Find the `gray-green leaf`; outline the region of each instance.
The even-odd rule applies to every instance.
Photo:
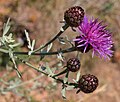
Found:
[[[78,82],[80,77],[80,71],[78,71],[76,78],[76,82]]]
[[[49,44],[47,48],[47,52],[49,52],[53,45],[53,43],[52,43],[50,44]]]
[[[46,65],[46,70],[49,75],[49,76],[53,76],[54,74],[48,65]]]
[[[66,88],[64,87],[61,91],[62,96],[65,100],[66,98]]]

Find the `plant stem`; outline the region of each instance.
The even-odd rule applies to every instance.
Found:
[[[54,77],[59,76],[68,72],[68,69],[67,69],[63,70],[63,71],[59,73],[54,75]]]
[[[52,52],[46,52],[36,53],[38,52],[34,53],[31,53],[31,55],[55,55],[61,53],[59,52],[64,53],[66,53],[76,51],[76,48],[74,47],[72,47],[70,48],[58,51]],[[19,55],[18,54],[24,55],[28,55],[28,52],[14,52],[13,54]]]
[[[47,46],[60,36],[69,26],[68,24],[65,24],[62,28],[57,35],[56,35],[49,41],[44,45],[41,47],[41,46],[33,51],[32,53],[34,53],[38,51],[39,51]]]
[[[35,67],[31,64],[26,61],[24,61],[24,60],[19,58],[19,57],[16,56],[16,58],[26,65],[41,73],[47,76],[48,76],[50,75],[42,71]],[[55,79],[55,80],[67,85],[75,85],[75,83],[71,83],[67,82],[65,84],[63,80],[59,78],[54,76],[49,76],[54,79]]]
[[[46,73],[33,66],[33,65],[24,60],[17,57],[15,57],[23,63],[37,71],[47,76],[50,75]],[[58,81],[63,82],[63,80],[55,77],[49,76],[51,77]]]

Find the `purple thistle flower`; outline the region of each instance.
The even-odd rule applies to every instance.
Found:
[[[108,58],[109,60],[109,57],[112,57],[113,51],[110,49],[113,47],[113,43],[112,39],[111,34],[106,28],[106,25],[103,25],[102,22],[99,22],[98,19],[90,19],[90,20],[85,16],[83,21],[82,24],[80,24],[78,28],[80,32],[80,35],[76,37],[77,38],[73,40],[75,43],[76,48],[80,51],[85,53],[89,51],[91,49],[93,49],[92,56],[93,58],[94,54],[100,57],[101,58],[107,59]]]

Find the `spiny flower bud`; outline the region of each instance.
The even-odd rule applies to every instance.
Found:
[[[76,58],[70,58],[67,62],[67,69],[72,72],[75,72],[79,70],[80,68],[80,61]]]
[[[98,84],[98,80],[96,76],[89,74],[85,74],[87,75],[83,75],[78,82],[80,90],[84,92],[85,93],[91,93],[92,92],[97,88]]]
[[[81,24],[84,17],[84,10],[79,6],[76,6],[72,7],[65,11],[64,15],[64,19],[69,26],[73,27],[77,27]]]

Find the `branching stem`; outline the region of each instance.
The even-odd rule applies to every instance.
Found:
[[[33,51],[32,53],[34,53],[38,51],[39,51],[47,46],[60,36],[69,26],[68,24],[65,24],[60,30],[58,34],[57,34],[49,41],[44,45],[41,47],[41,46]]]
[[[52,52],[46,52],[36,53],[38,52],[34,53],[31,53],[31,55],[55,55],[61,53],[67,53],[71,52],[76,51],[76,48],[74,47],[72,47],[70,48],[58,51]],[[12,54],[19,55],[17,54],[22,55],[28,55],[28,52],[15,52]]]
[[[46,73],[39,69],[35,67],[31,64],[29,62],[25,61],[22,59],[18,57],[16,57],[17,59],[26,65],[39,72],[47,76],[48,76],[50,75]],[[60,82],[64,84],[64,80],[63,82],[63,80],[59,78],[54,76],[49,76],[54,79],[55,79],[55,80]],[[75,85],[75,83],[71,83],[67,82],[65,84],[68,85]]]

